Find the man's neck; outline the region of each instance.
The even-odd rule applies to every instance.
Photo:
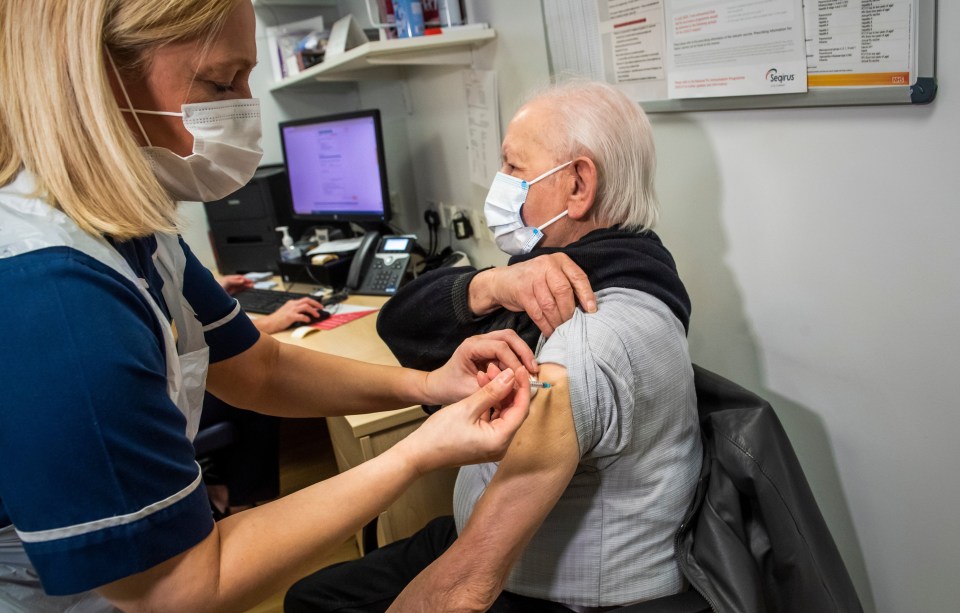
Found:
[[[545,232],[545,237],[544,242],[539,246],[546,247],[565,247],[578,241],[591,232],[609,226],[606,224],[602,224],[592,219],[574,220],[566,217],[553,224],[558,227],[552,232]],[[548,231],[553,230],[552,226]]]

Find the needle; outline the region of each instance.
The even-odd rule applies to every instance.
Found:
[[[550,383],[537,381],[534,377],[530,377],[531,397],[532,397],[541,389],[549,389],[553,386]]]

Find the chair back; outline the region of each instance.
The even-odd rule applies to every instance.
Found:
[[[677,556],[686,577],[718,613],[760,613],[771,610],[780,613],[849,613],[862,611],[862,605],[784,429],[769,403],[751,392],[718,375],[695,365],[694,371],[705,457],[696,496],[677,536]]]

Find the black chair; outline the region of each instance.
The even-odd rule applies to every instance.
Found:
[[[714,373],[694,365],[698,405],[704,448],[704,460],[696,495],[676,537],[678,562],[692,589],[677,595],[616,609],[624,613],[762,613],[770,610],[779,613],[862,613],[861,604],[832,537],[821,514],[792,447],[772,407],[762,398]]]
[[[200,428],[193,443],[197,460],[201,467],[205,483],[216,483],[227,487],[231,505],[250,505],[279,496],[279,438],[280,418],[244,411],[228,405],[208,392],[205,396]]]
[[[207,457],[216,451],[226,448],[236,440],[237,434],[237,427],[231,422],[220,422],[200,429],[197,434],[193,442],[195,453],[198,459]]]
[[[616,613],[711,613],[712,611],[709,604],[699,592],[691,588],[681,593],[615,609]]]

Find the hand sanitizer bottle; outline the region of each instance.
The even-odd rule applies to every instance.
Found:
[[[280,249],[280,257],[281,261],[286,262],[294,261],[300,259],[301,253],[299,249],[294,246],[294,239],[290,236],[288,226],[276,227],[276,231],[284,233],[281,241],[282,245]]]

